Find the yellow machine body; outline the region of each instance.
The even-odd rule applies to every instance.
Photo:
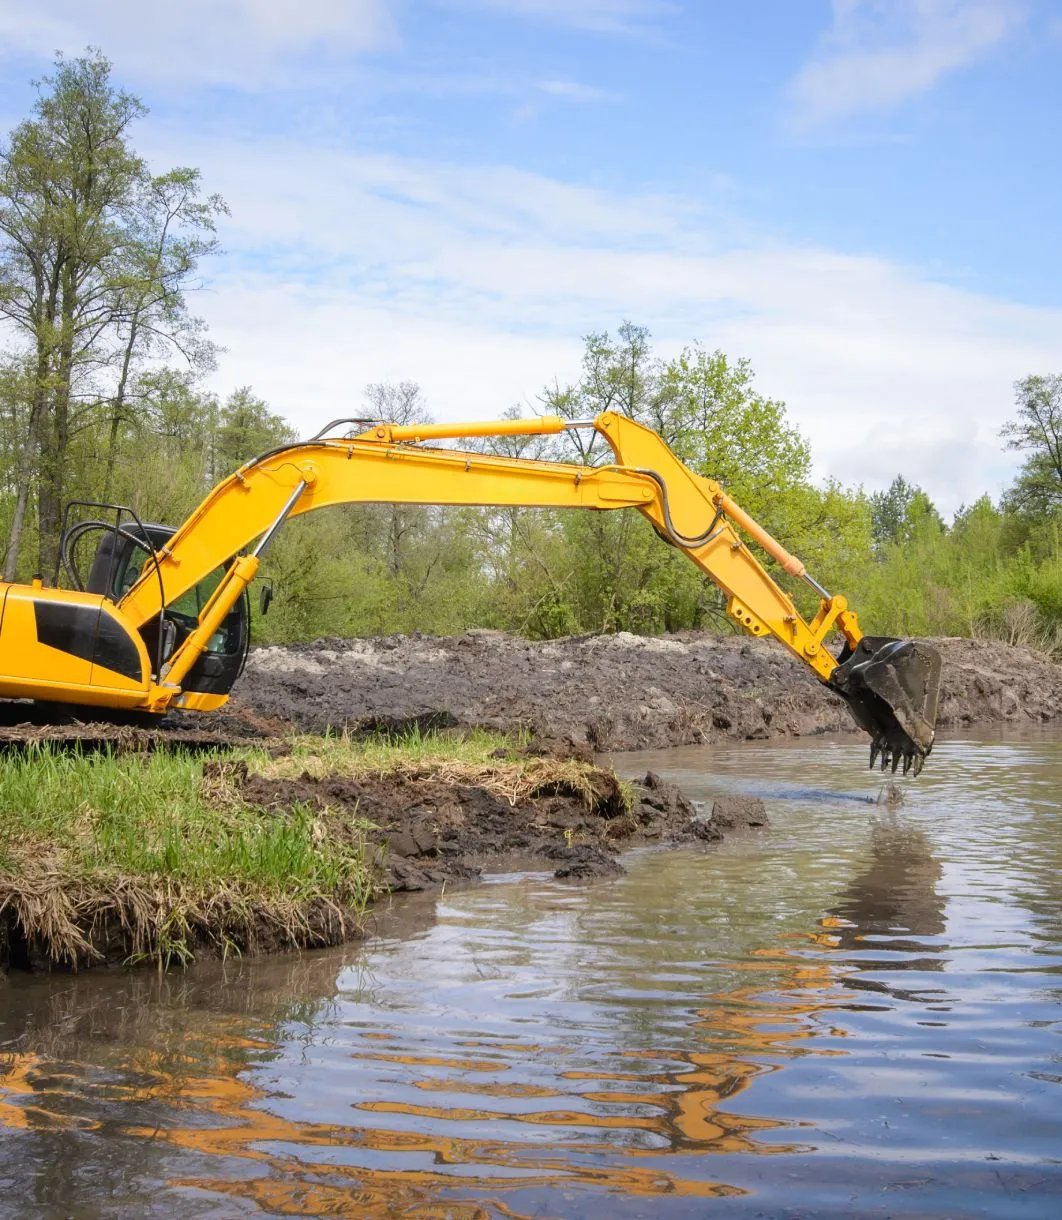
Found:
[[[31,586],[0,583],[0,664],[0,696],[75,703],[114,709],[136,710],[144,705],[150,688],[150,663],[141,636],[124,618],[120,609],[101,595]]]

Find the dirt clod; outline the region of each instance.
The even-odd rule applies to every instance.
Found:
[[[711,824],[721,831],[733,829],[760,827],[770,824],[763,801],[758,798],[746,796],[723,796],[714,801],[711,813]]]

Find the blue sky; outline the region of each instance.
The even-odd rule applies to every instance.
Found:
[[[877,488],[902,470],[951,510],[985,490],[998,495],[1015,466],[996,438],[1019,376],[1062,369],[1059,117],[1062,99],[1062,5],[1044,0],[768,0],[753,4],[684,0],[186,0],[180,7],[121,0],[0,0],[0,117],[6,127],[26,112],[53,51],[99,45],[114,61],[116,77],[151,105],[136,140],[155,165],[196,164],[233,209],[199,309],[227,350],[214,381],[220,390],[248,382],[303,430],[358,406],[367,381],[417,379],[439,417],[485,416],[534,399],[543,383],[576,375],[582,334],[630,319],[650,325],[664,354],[694,340],[752,359],[761,391],[783,399],[813,444],[818,474]]]

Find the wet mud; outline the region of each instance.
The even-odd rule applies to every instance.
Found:
[[[518,730],[603,751],[658,748],[728,739],[763,739],[855,731],[846,707],[776,642],[687,632],[665,637],[639,637],[624,633],[536,643],[494,631],[471,631],[456,637],[395,636],[371,640],[318,640],[312,644],[254,649],[228,708],[197,724],[224,733],[254,733],[256,724],[287,724],[304,731],[403,731],[478,726],[509,732]],[[944,660],[939,726],[945,729],[992,723],[1042,723],[1062,717],[1062,667],[1033,652],[988,641],[936,639]]]
[[[575,779],[558,777],[545,765],[541,779],[513,797],[497,792],[497,784],[483,785],[431,771],[351,778],[333,774],[318,779],[307,774],[293,780],[244,775],[237,787],[242,799],[281,816],[296,807],[312,807],[323,819],[329,835],[356,834],[363,837],[379,890],[386,892],[418,891],[477,881],[486,872],[549,871],[558,879],[580,881],[623,874],[618,855],[637,846],[716,841],[735,823],[702,815],[677,787],[649,771],[641,783],[623,786],[611,771],[587,766]]]

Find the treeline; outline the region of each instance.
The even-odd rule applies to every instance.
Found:
[[[549,388],[541,394],[542,409],[575,418],[618,409],[656,428],[692,468],[719,481],[802,560],[825,587],[846,593],[869,633],[984,636],[1030,646],[1062,658],[1062,457],[1045,438],[1062,435],[1062,378],[1029,377],[1017,386],[1016,416],[1004,438],[1028,456],[1019,478],[997,504],[987,494],[946,522],[925,492],[898,476],[887,491],[866,495],[862,489],[812,481],[808,445],[787,420],[784,405],[757,394],[748,364],[694,346],[670,362],[654,357],[646,330],[625,323],[614,338],[602,333],[586,338],[582,377],[575,386]],[[298,519],[270,563],[278,580],[277,615],[264,630],[274,640],[414,631],[446,633],[474,625],[499,627],[541,638],[590,631],[653,633],[689,628],[730,630],[721,595],[681,554],[662,544],[640,514],[493,510],[435,510],[405,507],[355,510]],[[603,453],[572,448],[585,433],[561,440],[521,438],[493,446],[493,451],[595,462]],[[426,418],[416,387],[406,384],[397,396],[411,408],[408,417],[388,408],[389,387],[369,387],[369,410],[383,418]],[[807,612],[814,608],[808,594],[775,570]]]
[[[41,83],[35,111],[0,146],[0,525],[5,579],[54,574],[63,502],[89,498],[131,504],[144,520],[179,523],[215,482],[251,456],[294,437],[287,424],[246,386],[220,398],[202,388],[217,352],[189,305],[204,260],[217,251],[215,225],[226,209],[190,167],[154,174],[131,146],[131,128],[145,110],[139,100],[114,87],[107,59],[93,52],[57,66]],[[749,363],[694,345],[672,360],[656,356],[647,329],[626,322],[615,332],[589,335],[577,383],[544,388],[536,408],[575,419],[613,409],[654,427],[692,468],[717,480],[807,564],[820,582],[849,596],[868,631],[901,633],[991,634],[1057,652],[1062,634],[1062,377],[1030,377],[1019,384],[1015,417],[1001,440],[1026,454],[1021,476],[998,504],[984,497],[946,523],[924,492],[899,477],[887,492],[866,496],[860,488],[814,483],[808,446],[780,403],[757,392]],[[286,525],[268,558],[277,596],[257,638],[282,640],[495,626],[542,638],[589,631],[659,632],[691,627],[728,629],[719,592],[635,512],[599,513],[377,505],[309,515]],[[607,458],[600,440],[578,430],[560,438],[509,438],[484,445],[490,452],[592,463]],[[399,422],[430,418],[420,389],[408,383],[367,386],[364,415]]]

